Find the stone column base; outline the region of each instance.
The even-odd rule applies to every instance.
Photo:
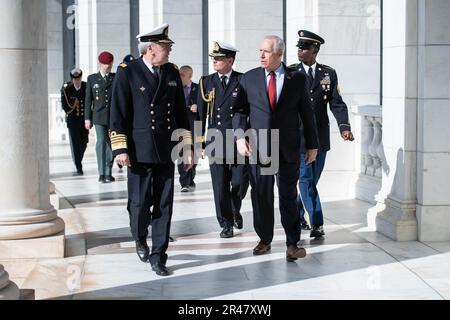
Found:
[[[57,216],[57,211],[52,207],[47,210],[32,210],[8,214],[0,216],[0,240],[6,240],[25,239],[43,237],[56,234],[63,231],[65,227],[64,221]]]
[[[16,284],[10,281],[9,279],[9,275],[8,274],[2,265],[0,265],[0,300],[18,300],[20,296],[20,291]]]
[[[43,258],[64,258],[64,253],[65,239],[63,233],[58,235],[38,238],[18,240],[0,240],[0,259],[20,259]]]
[[[417,218],[420,223],[418,227],[418,235],[419,241],[431,241],[446,242],[450,241],[450,223],[449,225],[450,206],[443,206],[435,205],[431,206],[417,205]]]
[[[415,213],[415,203],[401,203],[391,198],[387,198],[384,203],[378,202],[376,206],[370,209],[368,213],[368,226],[373,228],[378,232],[396,241],[413,241],[418,239],[417,225],[417,221]]]

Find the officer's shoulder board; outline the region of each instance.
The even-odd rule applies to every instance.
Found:
[[[295,63],[290,65],[289,64],[288,68],[297,69],[298,69],[299,64],[297,63]]]
[[[174,69],[178,71],[179,69],[179,68],[176,64],[172,64],[174,68]]]
[[[335,71],[335,69],[329,66],[324,64],[320,64],[321,66],[322,67],[326,69],[328,69],[332,71]]]
[[[71,85],[72,85],[72,82],[70,81],[66,82],[65,82],[63,86],[65,88],[66,88]]]

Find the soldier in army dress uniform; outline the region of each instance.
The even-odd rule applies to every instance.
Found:
[[[83,173],[82,161],[88,142],[89,131],[85,129],[84,120],[85,106],[84,102],[86,89],[86,82],[82,81],[82,69],[76,68],[70,72],[71,81],[64,84],[61,90],[61,99],[62,107],[66,114],[66,121],[69,133],[70,143],[72,155],[72,158],[76,168],[77,175],[82,175]]]
[[[85,103],[86,101],[85,123],[86,129],[91,129],[94,124],[95,128],[97,141],[96,144],[96,151],[99,176],[99,182],[104,183],[108,183],[116,180],[112,175],[112,167],[113,161],[111,148],[111,144],[108,131],[109,127],[109,120],[111,101],[112,87],[115,74],[111,72],[114,59],[113,55],[108,52],[102,52],[98,58],[100,66],[99,72],[91,75],[87,78],[86,96]]]
[[[150,32],[138,35],[141,57],[129,63],[120,63],[114,85],[110,121],[110,135],[113,153],[118,164],[128,167],[128,210],[130,217],[131,232],[136,244],[136,249],[139,259],[144,262],[150,261],[151,268],[157,275],[164,276],[170,275],[170,271],[166,266],[168,245],[173,205],[175,167],[172,152],[178,142],[171,140],[175,130],[181,140],[177,145],[182,147],[185,170],[191,169],[193,164],[192,147],[192,139],[183,90],[178,68],[168,61],[173,42],[168,36],[169,24],[163,24]],[[147,244],[148,229],[151,224],[152,247],[151,252]]]
[[[214,42],[213,52],[209,54],[213,61],[213,65],[216,72],[200,79],[200,89],[198,101],[198,114],[202,123],[203,137],[207,127],[206,146],[216,140],[213,135],[221,135],[223,142],[223,146],[218,146],[208,154],[214,197],[217,218],[220,225],[223,229],[219,236],[223,238],[230,238],[234,236],[233,226],[239,229],[243,229],[243,221],[240,211],[242,202],[249,185],[249,181],[245,165],[236,163],[236,149],[234,141],[226,141],[227,131],[233,131],[232,120],[234,114],[233,105],[233,97],[236,93],[242,73],[237,72],[232,69],[235,60],[237,49],[229,44],[221,42]]]
[[[308,214],[311,225],[310,237],[315,238],[323,237],[325,234],[323,227],[323,214],[319,195],[316,187],[325,164],[326,155],[330,148],[330,134],[329,121],[327,110],[328,105],[336,120],[343,140],[348,141],[353,141],[353,136],[348,118],[348,112],[347,107],[340,94],[338,80],[336,71],[332,68],[326,65],[317,63],[316,58],[321,46],[325,42],[323,38],[312,32],[305,30],[299,30],[298,51],[298,56],[300,63],[289,66],[300,71],[306,76],[308,89],[315,114],[317,124],[319,143],[320,147],[315,162],[307,165],[304,160],[305,154],[304,142],[302,142],[300,161],[299,185],[300,191],[298,199],[299,208],[299,212],[302,222],[302,228],[308,230],[310,229],[304,218],[305,210]]]

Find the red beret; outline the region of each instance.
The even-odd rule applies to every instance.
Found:
[[[101,64],[109,64],[113,62],[114,58],[112,54],[109,52],[105,51],[101,53],[100,54],[98,58],[98,59]]]

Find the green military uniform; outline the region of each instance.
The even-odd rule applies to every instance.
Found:
[[[86,101],[85,120],[91,121],[95,126],[97,139],[96,148],[97,160],[99,176],[110,177],[113,159],[112,155],[111,144],[109,137],[109,120],[111,100],[112,90],[112,86],[115,74],[114,73],[110,73],[104,77],[99,71],[98,73],[90,75],[87,80],[86,95],[85,103]]]

